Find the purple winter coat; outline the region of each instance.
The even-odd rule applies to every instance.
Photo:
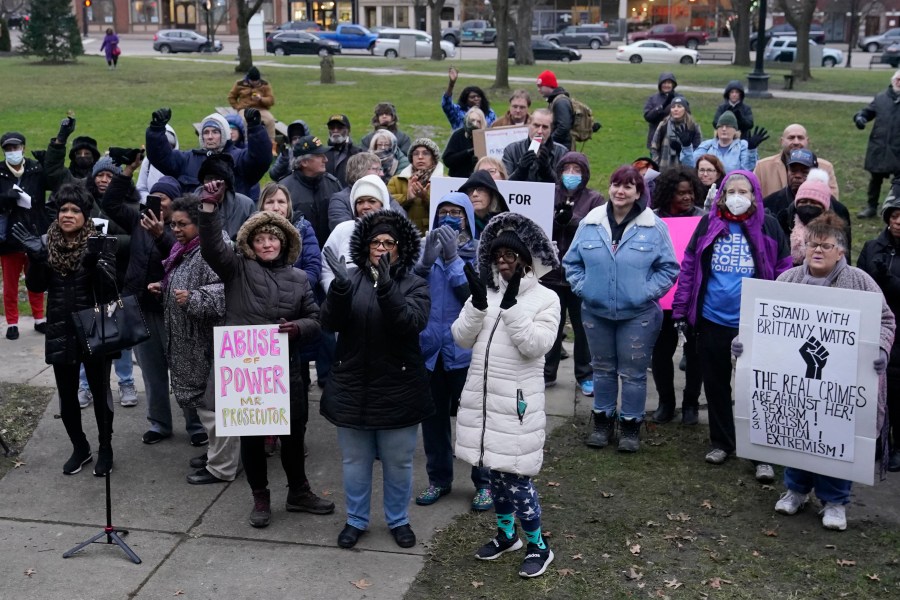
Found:
[[[118,48],[119,40],[118,36],[114,33],[105,35],[100,48],[101,51],[105,51],[105,57],[106,61],[112,61],[114,57],[113,51]]]
[[[756,211],[741,226],[751,248],[755,272],[754,279],[774,280],[782,273],[792,267],[789,245],[776,219],[765,212],[759,182],[751,171],[735,170],[728,174],[723,181],[710,212],[701,219],[685,251],[673,303],[673,320],[686,319],[690,325],[696,325],[702,309],[702,304],[709,278],[714,243],[717,238],[728,233],[728,222],[720,217],[717,204],[730,176],[741,174],[750,181],[754,193]]]

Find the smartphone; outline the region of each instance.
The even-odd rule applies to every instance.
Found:
[[[542,141],[542,137],[538,136],[538,137],[533,138],[531,143],[529,146],[528,151],[534,152],[536,155],[539,151]]]
[[[151,194],[147,196],[145,202],[144,207],[145,211],[152,211],[158,220],[161,220],[161,196]]]

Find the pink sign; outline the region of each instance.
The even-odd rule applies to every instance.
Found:
[[[687,246],[699,222],[702,217],[673,217],[660,219],[667,225],[674,249],[677,261],[681,264]],[[677,282],[660,300],[661,309],[668,310],[672,309],[675,290],[677,286]]]

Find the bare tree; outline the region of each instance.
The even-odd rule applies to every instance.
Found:
[[[885,8],[880,2],[874,1],[870,2],[866,0],[844,0],[850,15],[850,29],[848,37],[847,35],[848,49],[847,57],[844,67],[849,69],[851,65],[853,51],[857,44],[859,36],[859,29],[861,20],[871,14],[873,10],[877,10]]]
[[[237,12],[238,42],[238,63],[234,70],[237,72],[246,72],[253,64],[252,51],[250,45],[248,25],[250,20],[261,8],[263,0],[236,0]]]
[[[533,21],[534,7],[536,0],[511,0],[510,8],[515,10],[515,17],[512,24],[515,35],[515,44],[516,52],[515,61],[517,65],[534,65],[534,59],[531,47],[531,30]],[[498,52],[500,50],[498,41]]]
[[[778,4],[783,11],[787,22],[796,29],[797,39],[797,50],[794,66],[801,81],[811,80],[809,42],[809,32],[812,21],[812,17],[816,7],[816,0],[778,0]]]
[[[510,5],[510,0],[492,0],[494,11],[495,27],[497,32],[495,41],[497,49],[496,70],[496,74],[494,83],[492,87],[495,89],[509,89],[508,69],[509,65],[509,55]]]
[[[732,0],[732,4],[737,16],[733,28],[735,43],[734,65],[751,67],[750,52],[750,35],[753,22],[751,8],[754,0]],[[760,44],[764,44],[764,40],[758,40],[757,45],[758,51],[762,51]]]
[[[430,26],[432,38],[432,45],[431,60],[439,61],[443,59],[442,50],[440,44],[442,40],[441,31],[441,14],[445,4],[445,0],[427,0],[427,6],[431,9]]]

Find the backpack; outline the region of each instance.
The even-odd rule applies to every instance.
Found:
[[[585,142],[592,139],[593,133],[599,129],[599,123],[595,123],[592,110],[588,105],[574,98],[567,96],[573,108],[573,123],[569,134],[574,142]],[[562,95],[555,97],[551,105],[551,111],[553,106]]]

